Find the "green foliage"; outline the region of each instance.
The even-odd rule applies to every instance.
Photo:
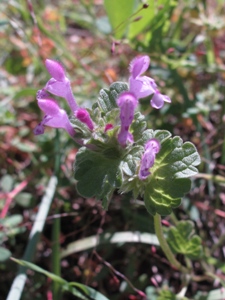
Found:
[[[160,39],[169,26],[169,19],[171,15],[173,10],[177,5],[177,1],[162,0],[152,1],[149,0],[144,3],[148,5],[148,7],[143,7],[143,3],[141,3],[137,6],[137,1],[116,0],[112,1],[108,0],[104,0],[105,8],[111,25],[113,30],[113,35],[117,38],[127,37],[132,43],[137,44],[137,35],[145,33],[145,39],[142,38],[142,44],[147,45],[151,43],[152,47],[157,47],[157,44],[162,44]]]
[[[104,13],[102,5],[94,1],[81,1],[78,6],[70,1],[54,2],[32,1],[35,20],[28,8],[29,1],[3,1],[2,3],[0,27],[1,37],[1,88],[0,105],[1,209],[5,202],[5,198],[15,185],[33,174],[26,189],[15,197],[9,209],[5,224],[1,226],[0,238],[2,245],[0,252],[1,268],[7,268],[2,272],[1,297],[5,299],[8,288],[15,271],[6,259],[10,254],[9,250],[14,251],[17,257],[22,256],[22,252],[25,247],[25,237],[15,239],[15,234],[23,232],[25,228],[21,226],[23,219],[29,225],[29,216],[33,218],[37,208],[32,206],[38,201],[49,176],[52,172],[55,157],[53,149],[54,131],[47,129],[45,136],[33,137],[32,130],[40,119],[35,100],[35,93],[48,78],[43,62],[46,57],[60,60],[66,67],[69,77],[74,79],[73,89],[80,105],[84,101],[86,106],[91,107],[93,96],[106,83],[103,73],[110,67],[114,71],[122,70],[122,77],[127,71],[127,64],[132,56],[142,52],[149,53],[151,57],[151,76],[155,78],[162,92],[171,96],[172,103],[160,110],[150,110],[148,97],[140,101],[142,113],[136,113],[131,129],[136,144],[125,153],[116,147],[112,148],[113,140],[119,131],[117,127],[107,133],[103,133],[105,124],[118,121],[118,109],[114,102],[101,102],[101,97],[92,115],[99,123],[94,141],[82,123],[74,120],[74,126],[81,136],[85,136],[85,143],[95,143],[94,155],[90,156],[91,160],[100,159],[111,169],[110,162],[118,164],[123,181],[121,192],[132,190],[137,197],[140,190],[144,197],[150,187],[141,184],[137,177],[139,165],[144,143],[157,132],[145,130],[147,121],[151,128],[166,128],[174,135],[181,135],[184,140],[192,140],[199,148],[204,158],[200,167],[201,172],[193,182],[195,197],[189,194],[190,204],[182,207],[182,217],[187,218],[192,215],[191,207],[198,211],[195,220],[201,215],[202,229],[199,234],[205,239],[204,247],[209,256],[199,261],[202,271],[205,266],[215,274],[225,272],[221,248],[223,244],[222,219],[215,214],[223,212],[224,176],[222,167],[225,162],[224,123],[222,119],[225,113],[224,88],[224,46],[222,33],[224,28],[224,0],[216,1],[198,1],[148,0],[149,7],[138,12],[144,1],[117,0],[105,1],[108,17]],[[76,195],[73,178],[69,179],[71,171],[67,170],[69,153],[76,147],[76,143],[67,140],[67,135],[62,135],[60,139],[63,145],[60,150],[63,155],[57,196],[62,204],[59,211],[70,214]],[[130,230],[130,226],[146,226],[145,231],[154,227],[148,221],[147,213],[141,208],[143,204],[142,200],[130,201],[124,207],[124,197],[121,202],[116,202],[116,214],[124,225],[120,230]],[[207,291],[201,293],[202,283],[189,281],[190,299],[203,300],[220,300],[225,297],[222,288],[210,293],[212,279],[208,279]],[[129,268],[132,263],[140,278],[143,274],[148,278],[147,263],[146,268],[135,268],[144,261],[144,257],[135,255],[134,261],[129,260],[129,267],[122,263],[121,269],[137,287],[142,289],[150,283],[141,284],[132,276]],[[80,215],[81,221],[76,221],[76,226],[80,226],[83,238],[90,233],[87,226],[88,200],[84,206],[79,203],[76,213]],[[125,38],[126,49],[123,42],[115,48],[116,55],[111,59],[109,53],[112,34],[116,38]],[[35,299],[42,299],[44,294],[38,297],[33,288],[42,284],[37,278],[33,278],[32,287],[27,284],[26,299],[32,294]],[[100,170],[101,180],[97,182],[99,192],[112,171],[106,170],[106,179],[98,164],[94,177]],[[111,216],[115,217],[115,210],[112,204],[105,226],[111,231],[115,230],[115,222],[110,222]],[[207,224],[214,224],[213,240],[219,240],[211,249],[206,247],[213,243],[205,232],[209,228]],[[174,282],[174,271],[169,276],[160,266],[159,274],[164,282],[168,279],[172,286]],[[119,180],[106,185],[107,202],[111,194],[120,184]],[[173,191],[165,191],[170,194],[167,206],[162,209],[168,213],[176,203],[172,198]],[[159,211],[160,205],[147,197],[146,203],[150,203],[149,212]],[[175,284],[185,289],[185,276],[180,272],[179,280]],[[115,299],[124,297],[119,290],[108,297]],[[108,292],[99,275],[94,280]],[[150,300],[156,299],[156,291],[161,288],[156,288],[148,296]],[[170,178],[170,173],[159,163],[160,168],[166,172],[163,180]],[[76,155],[83,165],[82,158],[87,156],[82,151]],[[170,182],[170,186],[181,193],[181,187]],[[67,218],[61,218],[63,230],[60,234],[64,237],[64,228]],[[152,167],[150,178],[155,178],[158,171]],[[104,252],[108,259],[111,249],[105,245]],[[182,240],[185,238],[179,232],[171,236]],[[79,189],[85,179],[85,173],[78,182]],[[112,265],[118,257],[114,255],[109,258]],[[190,180],[184,177],[185,182],[189,188]],[[102,97],[107,94],[109,90],[102,90]],[[135,249],[130,244],[128,248],[130,253]],[[44,258],[39,248],[38,258]],[[163,299],[171,295],[162,292]],[[155,186],[156,180],[151,180],[151,187]],[[50,213],[56,214],[54,204]],[[172,144],[172,136],[165,136]],[[203,204],[197,207],[196,199]],[[197,265],[193,263],[193,275]],[[162,190],[169,189],[165,183]],[[175,183],[179,182],[180,178],[175,178]],[[204,209],[206,203],[210,211]],[[13,217],[21,213],[21,218]],[[137,222],[133,224],[133,218],[137,218]],[[139,245],[138,249],[143,250],[143,246]],[[89,181],[85,188],[89,190]],[[191,241],[195,235],[188,237]],[[156,163],[161,154],[158,153]],[[52,223],[48,222],[48,230]],[[131,193],[125,195],[128,199]],[[136,51],[129,50],[129,46]],[[119,243],[123,243],[122,236]],[[44,253],[51,253],[49,249]],[[117,99],[109,93],[110,97]]]
[[[118,39],[123,37],[126,32],[127,28],[127,19],[132,15],[134,8],[135,0],[128,0],[130,1],[124,0],[115,0],[113,1],[109,0],[105,0],[104,3],[105,8],[110,22],[115,36]]]
[[[93,105],[93,113],[92,117],[96,124],[101,124],[93,136],[85,140],[85,144],[91,149],[81,148],[77,154],[75,164],[75,178],[78,182],[77,189],[80,194],[85,197],[94,197],[103,200],[103,207],[107,208],[108,204],[115,189],[119,189],[122,193],[132,191],[135,198],[140,194],[144,196],[145,206],[150,214],[158,213],[162,215],[170,214],[173,208],[179,206],[183,195],[189,191],[191,186],[191,181],[187,178],[194,175],[199,171],[195,168],[201,161],[194,145],[188,142],[184,143],[180,137],[171,138],[171,134],[168,131],[162,130],[155,131],[146,129],[146,125],[144,118],[140,113],[135,114],[134,120],[131,129],[133,135],[136,140],[134,145],[121,148],[117,140],[117,135],[118,129],[117,122],[119,119],[119,111],[116,107],[116,99],[119,93],[127,89],[127,84],[118,82],[111,85],[109,90],[105,89],[100,91],[100,95],[97,103]],[[160,141],[161,147],[160,151],[157,156],[155,163],[151,170],[151,175],[144,181],[140,180],[138,176],[141,158],[144,151],[144,145],[150,138],[155,138]],[[103,131],[107,123],[112,123],[114,128],[106,132]]]
[[[14,258],[12,258],[12,260],[19,264],[36,272],[38,272],[50,278],[54,281],[60,284],[63,292],[69,292],[80,299],[87,300],[109,300],[105,296],[91,288],[85,285],[75,282],[68,282],[60,277],[54,274],[49,272],[34,264],[23,260],[19,260]]]
[[[77,189],[80,194],[85,197],[95,197],[103,200],[103,207],[106,209],[114,189],[119,187],[121,183],[121,176],[119,167],[120,161],[116,156],[114,159],[106,156],[103,154],[97,153],[87,149],[88,148],[81,148],[76,156],[75,171],[75,179],[78,180]],[[111,149],[113,153],[113,149]]]
[[[124,91],[128,90],[128,86],[127,83],[121,82],[114,82],[114,83],[110,85],[110,89],[109,90],[105,89],[102,89],[99,94],[98,101],[101,108],[105,113],[110,113],[113,108],[118,108],[117,103],[116,105],[116,100],[119,94]]]
[[[176,253],[182,254],[191,259],[198,259],[201,257],[202,253],[202,242],[200,237],[194,234],[195,232],[194,227],[194,223],[191,221],[179,221],[175,228],[173,225],[168,231],[168,235],[167,239],[170,246],[172,250]]]
[[[176,295],[172,292],[168,290],[164,289],[162,290],[161,290],[158,297],[157,296],[157,300],[177,300]]]
[[[5,219],[0,219],[0,225],[3,229],[0,233],[0,245],[3,245],[4,241],[8,239],[14,240],[13,239],[16,235],[24,232],[25,231],[25,227],[21,226],[19,226],[22,221],[23,220],[22,215],[14,214],[14,215],[7,217],[3,218]],[[11,256],[11,252],[9,250],[2,246],[0,246],[0,262],[5,262]]]
[[[134,10],[138,12],[137,16],[141,19],[135,22],[132,22],[129,27],[128,38],[133,42],[135,42],[136,37],[141,33],[145,32],[146,34],[145,38],[143,41],[144,44],[147,45],[151,42],[153,47],[157,46],[153,44],[158,40],[161,43],[159,39],[162,35],[168,25],[169,25],[168,20],[171,14],[173,8],[177,5],[177,1],[165,0],[151,1],[147,1],[148,7],[141,10],[143,4],[140,4],[138,8]]]
[[[22,221],[23,220],[22,215],[16,214],[13,215],[0,220],[0,225],[3,226],[4,230],[4,232],[2,232],[1,238],[5,237],[3,236],[13,237],[18,234],[22,233],[25,231],[25,227],[19,225]]]
[[[4,262],[10,258],[11,254],[11,252],[7,249],[3,247],[0,247],[0,263]]]
[[[147,180],[144,196],[145,204],[148,211],[152,214],[158,213],[162,215],[166,215],[171,213],[172,209],[180,205],[181,199],[191,188],[191,180],[188,178],[198,173],[196,167],[200,162],[200,157],[194,145],[189,142],[184,143],[180,137],[175,137],[173,138],[167,138],[160,140],[161,148],[154,165],[152,169],[152,173]],[[160,131],[158,131],[153,137],[157,138]]]

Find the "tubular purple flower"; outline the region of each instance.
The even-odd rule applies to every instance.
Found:
[[[78,109],[78,106],[72,92],[70,82],[68,78],[66,77],[64,69],[60,63],[56,61],[48,59],[47,59],[45,63],[47,69],[49,73],[52,77],[47,83],[44,88],[44,90],[46,90],[52,94],[60,97],[64,97],[67,101],[73,113]]]
[[[75,112],[75,115],[80,121],[84,123],[88,126],[90,130],[93,130],[94,129],[94,125],[89,113],[88,112],[86,109],[80,108]]]
[[[154,164],[156,156],[160,149],[160,144],[158,140],[153,138],[154,139],[150,139],[145,145],[145,151],[142,157],[140,166],[139,175],[138,175],[140,180],[145,180],[151,173],[149,170]]]
[[[122,147],[126,147],[127,142],[133,142],[133,137],[131,133],[129,133],[129,128],[133,120],[134,116],[134,111],[138,104],[138,100],[136,98],[132,93],[128,92],[125,92],[121,94],[117,100],[117,103],[120,108],[120,114],[121,126],[120,131],[118,135],[118,140]]]
[[[34,134],[36,135],[45,133],[44,132],[44,125],[49,126],[55,128],[62,128],[66,130],[69,134],[69,135],[73,137],[75,135],[75,131],[72,126],[70,122],[66,112],[62,109],[60,108],[58,104],[55,100],[50,98],[45,98],[47,99],[39,99],[38,101],[38,105],[40,108],[45,114],[44,118],[43,119],[40,124],[38,124],[34,130]]]
[[[157,88],[157,86],[155,82],[151,77],[145,76],[141,76],[141,74],[145,72],[148,68],[150,63],[150,58],[147,56],[139,56],[131,61],[129,69],[131,75],[129,79],[129,83],[130,87],[129,91],[135,95],[137,99],[143,98],[148,96],[153,95],[153,96],[150,103],[152,107],[158,109],[164,106],[164,102],[166,102],[170,103],[171,101],[169,97],[165,95],[160,94],[160,93]]]

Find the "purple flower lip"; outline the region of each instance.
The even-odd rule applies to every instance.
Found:
[[[160,144],[158,140],[153,138],[154,139],[150,139],[145,145],[145,151],[142,157],[140,167],[139,173],[138,175],[140,180],[145,180],[151,173],[149,170],[154,164],[156,156],[156,155],[160,150]]]

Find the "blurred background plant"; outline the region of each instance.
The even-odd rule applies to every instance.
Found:
[[[150,128],[170,130],[174,134],[193,142],[201,153],[202,162],[199,175],[194,179],[192,192],[187,195],[173,217],[167,217],[165,221],[174,223],[175,217],[179,220],[193,220],[206,248],[202,265],[198,261],[192,262],[196,273],[201,275],[205,266],[215,275],[215,279],[191,283],[186,290],[186,297],[197,299],[218,299],[208,291],[221,287],[224,277],[225,195],[225,100],[225,6],[222,0],[177,1],[173,0],[144,1],[134,0],[80,0],[52,1],[10,0],[0,2],[0,90],[0,207],[1,211],[0,260],[1,275],[0,299],[5,299],[16,273],[17,265],[8,259],[11,255],[18,258],[22,257],[39,203],[49,179],[54,172],[56,157],[60,157],[57,189],[41,240],[37,247],[35,263],[47,270],[54,271],[50,263],[52,249],[56,244],[62,249],[82,238],[104,232],[136,231],[154,233],[153,222],[140,201],[134,202],[130,195],[121,196],[115,195],[108,211],[104,212],[95,199],[84,199],[76,193],[72,167],[76,153],[76,147],[64,132],[57,135],[55,130],[47,128],[45,136],[34,136],[32,131],[41,118],[35,98],[36,93],[49,78],[44,65],[45,58],[58,59],[65,67],[78,103],[90,108],[101,87],[107,88],[113,81],[126,81],[128,76],[127,66],[134,56],[145,53],[151,57],[151,67],[148,72],[158,83],[162,92],[170,96],[173,103],[158,111],[150,107],[148,98],[141,100],[141,110],[145,115]],[[143,243],[135,244],[120,240],[118,246],[106,244],[97,248],[100,258],[86,245],[79,254],[75,251],[58,262],[62,277],[69,281],[76,281],[87,284],[100,291],[110,299],[142,299],[135,289],[144,290],[150,299],[174,299],[181,290],[182,280],[176,270],[171,270],[161,252],[154,244],[150,247]],[[50,299],[51,282],[39,274],[29,270],[29,278],[21,299]],[[55,220],[60,220],[57,243],[51,238]],[[64,299],[77,299],[67,294]],[[55,146],[56,139],[60,147]],[[165,288],[159,293],[160,287]]]

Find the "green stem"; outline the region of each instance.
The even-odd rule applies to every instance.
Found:
[[[161,223],[161,217],[160,215],[156,213],[154,217],[154,220],[155,232],[159,241],[161,247],[164,253],[171,264],[173,266],[183,273],[190,273],[190,272],[186,267],[182,266],[180,262],[178,261],[177,260],[171,250],[164,236]]]
[[[174,213],[172,212],[170,216],[171,221],[172,221],[175,226],[177,225],[179,221],[178,220]]]
[[[60,241],[59,243],[60,237],[60,217],[59,219],[58,217],[54,219],[52,230],[52,272],[56,275],[60,277],[61,275],[60,254]],[[56,130],[55,143],[54,142],[55,156],[55,163],[54,170],[55,174],[59,179],[60,168],[61,156],[59,152],[60,147],[59,142],[60,144],[60,139],[59,132],[60,131]],[[56,281],[52,281],[52,287],[53,299],[57,300],[62,298],[61,297],[61,284]],[[55,212],[56,214],[59,212],[57,207]]]
[[[60,236],[60,217],[59,219],[58,217],[54,219],[52,231],[52,270],[54,274],[60,277],[61,276],[60,257],[60,246],[59,242]],[[52,285],[53,299],[61,299],[61,295],[60,289],[61,291],[61,283],[60,285],[57,281],[53,281]],[[57,214],[58,213],[58,209],[55,213]]]

